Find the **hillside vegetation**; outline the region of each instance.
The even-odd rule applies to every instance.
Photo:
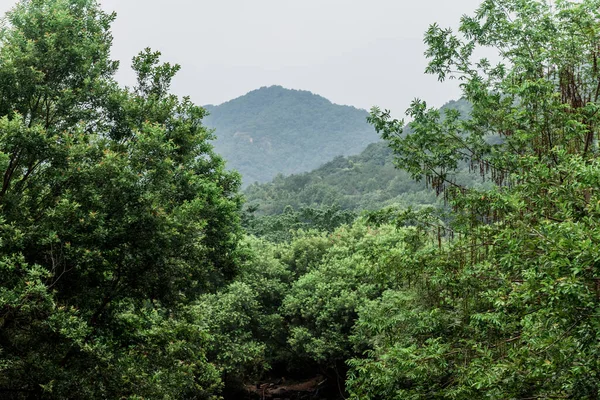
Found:
[[[244,190],[248,205],[256,210],[256,216],[281,214],[288,205],[294,210],[305,208],[314,208],[318,209],[335,207],[344,210],[359,212],[363,210],[375,210],[388,206],[401,207],[431,205],[439,201],[433,189],[427,186],[425,181],[416,182],[406,171],[398,170],[394,160],[394,154],[388,143],[379,141],[370,145],[358,155],[345,157],[339,156],[312,171],[288,176],[279,175],[269,183],[251,185]],[[482,184],[479,174],[470,172],[467,163],[462,163],[460,170],[453,174],[458,183],[468,187],[474,187]],[[442,115],[447,110],[455,110],[460,112],[461,118],[467,118],[470,108],[468,102],[461,100],[449,102],[440,109]]]
[[[367,111],[348,106],[337,105],[322,97],[306,91],[291,90],[278,86],[272,86],[258,89],[240,97],[217,106],[205,106],[210,115],[204,119],[205,126],[216,129],[215,150],[227,160],[227,166],[240,172],[244,185],[269,181],[279,174],[287,175],[312,170],[339,155],[350,155],[360,153],[368,144],[378,141],[379,137],[366,120],[368,115]]]
[[[436,202],[435,193],[426,187],[424,182],[416,182],[406,173],[395,168],[393,161],[393,152],[385,142],[371,143],[360,155],[346,157],[340,156],[309,172],[287,176],[279,175],[269,183],[251,185],[244,190],[249,206],[257,206],[257,215],[272,215],[282,213],[287,205],[296,210],[304,207],[323,208],[337,205],[342,209],[357,211],[366,209],[375,210],[387,205],[432,204]]]

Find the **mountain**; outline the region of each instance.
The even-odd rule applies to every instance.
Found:
[[[375,131],[366,121],[367,111],[348,106],[337,105],[322,97],[307,91],[291,90],[278,86],[259,88],[240,97],[217,106],[210,105],[205,107],[211,114],[204,119],[205,126],[216,129],[215,150],[227,160],[228,167],[239,171],[242,175],[244,186],[257,182],[268,182],[278,174],[288,175],[312,170],[337,156],[357,154],[369,144],[380,140]]]
[[[376,210],[389,205],[416,206],[432,204],[438,201],[434,191],[427,188],[424,182],[415,182],[406,172],[396,169],[393,161],[394,157],[386,142],[379,141],[370,145],[358,155],[345,157],[339,156],[312,171],[288,176],[278,175],[269,183],[249,185],[244,191],[249,207],[256,208],[257,216],[274,215],[282,213],[288,205],[297,210],[308,207],[317,209],[331,207],[338,207],[342,210],[358,211],[365,210]],[[479,176],[469,172],[467,165],[455,176],[457,183],[468,186],[481,184]],[[469,111],[469,105],[463,100],[448,102],[442,109],[455,109],[466,115]]]

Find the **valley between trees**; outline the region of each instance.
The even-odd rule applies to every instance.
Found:
[[[335,158],[315,170],[241,188],[241,178],[212,147],[216,132],[204,126],[207,110],[170,93],[170,83],[180,66],[161,62],[159,53],[146,48],[132,60],[138,84],[123,88],[114,80],[118,64],[110,59],[112,14],[105,13],[94,0],[22,0],[7,14],[0,42],[0,399],[176,399],[307,398],[368,400],[385,399],[600,399],[600,67],[600,1],[485,0],[472,15],[463,17],[458,33],[432,25],[425,35],[429,72],[442,80],[460,79],[463,99],[436,110],[417,98],[408,109],[409,123],[392,118],[389,111],[373,107],[367,121],[385,142],[372,144],[360,154]],[[474,57],[479,47],[495,48],[502,59],[496,64]]]

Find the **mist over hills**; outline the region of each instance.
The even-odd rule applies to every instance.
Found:
[[[380,139],[374,130],[366,121],[369,112],[353,107],[334,104],[321,96],[306,91],[286,89],[280,86],[270,86],[252,91],[245,95],[217,106],[209,105],[204,107],[211,113],[203,120],[207,127],[216,129],[215,150],[225,158],[228,168],[239,170],[242,176],[244,186],[257,182],[268,182],[278,174],[290,175],[312,170],[331,160],[337,156],[346,156],[360,153],[368,145]]]

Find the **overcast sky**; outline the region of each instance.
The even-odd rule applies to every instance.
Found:
[[[347,104],[367,109],[374,105],[394,110],[394,114],[401,115],[415,96],[437,106],[457,97],[459,92],[455,82],[438,83],[435,77],[423,74],[426,63],[424,56],[423,34],[431,23],[456,27],[461,15],[475,10],[481,0],[168,0],[100,0],[104,10],[117,12],[117,19],[113,26],[114,41],[113,57],[122,61],[118,79],[124,84],[132,85],[133,76],[129,68],[131,58],[146,46],[162,52],[164,60],[181,64],[182,69],[174,82],[173,89],[179,95],[190,95],[197,104],[219,104],[262,86],[281,85],[288,88],[309,90],[340,104]],[[16,0],[0,0],[0,10],[3,14]]]

